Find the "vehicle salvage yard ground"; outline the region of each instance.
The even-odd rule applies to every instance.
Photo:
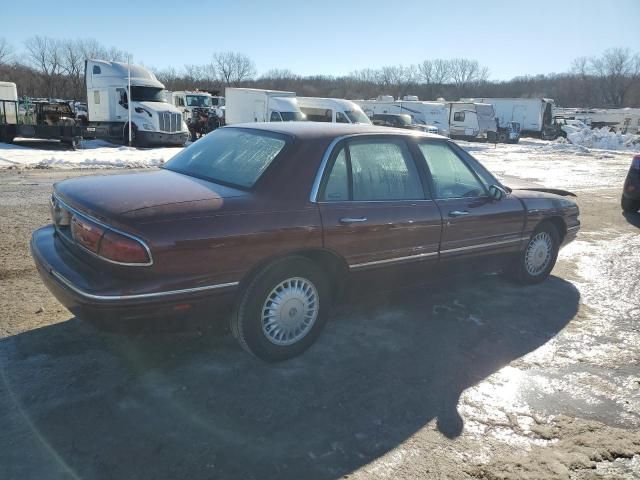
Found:
[[[48,202],[53,182],[73,176],[98,173],[117,174],[123,169],[94,170],[106,166],[154,166],[169,158],[177,149],[133,150],[91,143],[89,149],[70,153],[44,143],[41,148],[0,146],[0,167],[15,167],[0,172],[0,479],[244,478],[248,479],[373,478],[405,479],[422,478],[560,478],[565,479],[640,478],[640,214],[623,216],[619,204],[622,183],[632,154],[524,139],[517,145],[462,144],[495,173],[574,191],[578,196],[583,226],[577,240],[563,250],[550,279],[538,286],[518,287],[497,276],[455,284],[394,290],[390,284],[381,292],[357,291],[338,306],[318,342],[300,358],[274,365],[265,364],[242,351],[230,336],[215,332],[108,334],[74,318],[48,293],[37,274],[27,248],[31,231],[49,222]],[[26,164],[61,168],[22,168]]]

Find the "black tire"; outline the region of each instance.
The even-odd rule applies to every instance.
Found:
[[[517,282],[523,284],[535,284],[544,281],[550,274],[556,263],[560,245],[560,236],[556,227],[551,222],[544,222],[537,227],[530,237],[523,251],[519,253],[509,273],[511,278]],[[548,257],[545,257],[544,264],[539,266],[543,268],[539,271],[532,271],[526,266],[530,261],[529,257],[534,257],[536,254],[534,242],[539,241],[546,241],[547,237],[551,243],[550,249],[548,253]]]
[[[624,212],[631,213],[637,213],[640,208],[640,200],[636,200],[628,198],[623,195],[621,198],[621,207]]]
[[[331,304],[331,293],[328,280],[322,269],[309,259],[299,256],[291,256],[271,263],[257,273],[245,288],[231,319],[230,326],[233,334],[244,349],[260,359],[271,362],[285,360],[301,354],[315,342],[327,320]],[[288,345],[277,344],[275,339],[270,339],[265,331],[269,326],[263,327],[263,315],[269,310],[263,308],[274,294],[275,288],[286,283],[288,279],[301,279],[309,283],[315,288],[317,307],[315,319],[307,328],[306,333],[294,342]],[[290,316],[298,314],[292,306]],[[283,310],[289,302],[288,300],[283,306]],[[301,312],[306,311],[302,307]]]

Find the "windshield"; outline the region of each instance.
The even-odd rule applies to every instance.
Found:
[[[407,126],[412,124],[412,120],[410,115],[401,114],[394,117],[396,118],[396,122],[400,125]]]
[[[349,111],[344,111],[344,114],[348,117],[352,124],[353,123],[371,124],[371,122],[369,119],[362,111],[358,110],[351,110]]]
[[[131,97],[133,101],[166,102],[164,91],[162,88],[151,87],[137,86],[131,86]]]
[[[280,112],[282,119],[282,121],[306,121],[306,116],[301,112]]]
[[[194,107],[211,107],[212,103],[211,97],[203,95],[187,95],[186,100],[187,106]]]
[[[208,134],[175,156],[165,164],[164,168],[184,174],[224,184],[246,188],[251,188],[286,144],[285,137],[277,134],[258,131],[233,128],[222,128]]]

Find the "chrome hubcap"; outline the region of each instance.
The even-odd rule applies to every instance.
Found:
[[[551,260],[553,248],[553,242],[551,236],[546,232],[540,232],[533,237],[530,241],[525,256],[525,265],[527,272],[531,275],[538,275],[544,271],[548,266]]]
[[[315,322],[317,317],[319,305],[318,293],[315,287],[309,280],[299,277],[295,277],[286,280],[277,285],[267,297],[262,309],[262,326],[263,332],[268,340],[275,345],[284,346],[290,345],[299,341],[308,333]]]

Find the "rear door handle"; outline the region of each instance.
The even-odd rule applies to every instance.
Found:
[[[455,211],[450,211],[448,215],[451,217],[455,217],[469,215],[469,213],[468,211],[464,211],[454,210]]]
[[[364,222],[368,219],[365,217],[344,217],[339,219],[340,223],[344,224],[359,223]]]

